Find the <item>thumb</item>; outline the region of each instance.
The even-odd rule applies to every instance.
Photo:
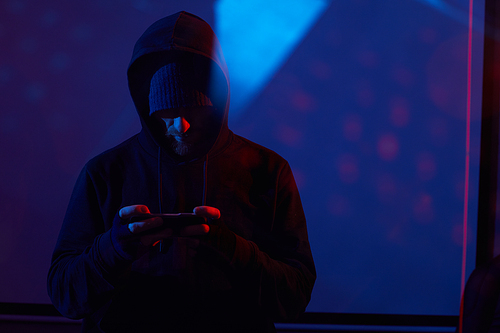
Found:
[[[214,219],[219,219],[221,215],[220,210],[214,207],[208,206],[197,206],[199,207],[195,207],[193,211],[195,215],[200,216],[207,218]]]

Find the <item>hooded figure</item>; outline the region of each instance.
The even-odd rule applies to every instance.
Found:
[[[305,310],[310,298],[316,275],[307,235],[306,223],[299,195],[288,163],[276,153],[234,134],[228,129],[229,87],[228,73],[218,41],[209,25],[199,18],[184,11],[154,22],[137,41],[128,71],[129,88],[143,127],[140,133],[89,161],[81,172],[74,189],[53,255],[48,277],[48,291],[54,305],[66,318],[83,318],[83,332],[275,332],[274,322],[293,320]],[[174,213],[192,212],[209,219],[187,227],[160,226],[142,231],[144,216],[132,224],[125,212],[132,207],[133,212]],[[191,226],[203,232],[189,234]],[[204,214],[204,207],[217,214]]]

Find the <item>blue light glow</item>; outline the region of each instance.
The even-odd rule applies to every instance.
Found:
[[[468,25],[468,17],[469,15],[467,6],[461,8],[455,5],[450,4],[449,1],[441,0],[417,0],[415,1],[420,2],[434,8],[439,11],[448,16],[465,25]],[[482,20],[475,16],[475,20],[479,20],[481,24],[476,24],[477,28],[481,28],[483,23]],[[467,5],[467,3],[467,1],[461,1],[461,3]]]
[[[231,85],[231,117],[235,118],[243,111],[247,105],[265,86],[274,74],[288,58],[299,43],[307,34],[313,25],[328,6],[329,1],[325,0],[220,0],[215,3],[215,30],[220,41],[229,70]]]

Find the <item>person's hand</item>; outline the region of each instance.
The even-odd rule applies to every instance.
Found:
[[[132,217],[145,214],[150,214],[149,208],[144,205],[132,205],[121,208],[113,222],[112,241],[117,251],[125,258],[131,259],[134,258],[140,245],[148,247],[173,236],[192,237],[207,235],[210,230],[209,224],[202,224],[190,225],[174,231],[172,228],[160,228],[164,223],[162,217],[154,217],[139,221],[127,223]],[[220,212],[217,208],[206,206],[199,206],[194,209],[194,214],[208,219],[218,219],[220,216]]]
[[[159,217],[154,217],[145,220],[129,223],[127,226],[131,234],[140,236],[139,239],[142,244],[146,246],[149,246],[157,242],[168,238],[174,236],[174,230],[171,228],[163,228],[153,232],[150,231],[163,225],[163,219]],[[187,237],[201,236],[208,233],[210,229],[209,224],[198,224],[194,225],[190,225],[180,229],[178,232],[178,236]],[[119,217],[123,220],[128,220],[134,216],[151,213],[146,205],[133,205],[124,207],[119,212]],[[220,216],[220,211],[216,208],[208,206],[198,206],[192,211],[195,215],[203,217],[206,219],[218,219]]]
[[[136,258],[140,247],[148,247],[159,241],[172,236],[173,232],[171,228],[157,228],[163,225],[163,220],[158,217],[150,218],[140,221],[128,223],[133,216],[151,213],[146,205],[133,205],[124,207],[116,214],[110,236],[113,246],[120,256],[128,260],[132,260]]]
[[[163,219],[159,217],[153,217],[145,220],[129,223],[127,225],[128,229],[132,235],[138,235],[141,243],[146,246],[150,246],[158,241],[171,237],[174,231],[170,228],[163,228],[154,232],[150,232],[151,229],[157,228],[163,225]],[[126,221],[135,216],[143,214],[149,214],[150,212],[148,207],[144,205],[133,205],[124,207],[119,212],[119,216],[122,220]]]
[[[207,206],[199,206],[194,209],[194,213],[199,216],[201,216],[211,220],[210,226],[205,229],[207,231],[203,234],[207,236],[203,238],[203,248],[209,251],[209,253],[216,253],[216,257],[220,257],[221,254],[225,259],[230,261],[234,255],[236,244],[236,235],[229,229],[221,218],[221,214],[218,208]]]
[[[185,237],[202,236],[208,234],[210,230],[209,224],[197,224],[195,225],[190,225],[180,229],[179,235]],[[207,206],[199,206],[194,208],[193,213],[198,216],[204,217],[206,220],[208,219],[212,220],[220,218],[220,213],[219,209],[213,207]]]

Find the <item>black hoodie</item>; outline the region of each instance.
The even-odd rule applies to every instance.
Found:
[[[181,12],[155,22],[141,37],[136,44],[128,73],[130,91],[142,123],[142,131],[128,140],[90,160],[83,169],[75,186],[54,252],[48,278],[48,291],[54,305],[66,318],[83,318],[83,332],[274,332],[273,322],[293,320],[303,311],[309,302],[315,279],[315,269],[308,241],[306,223],[299,195],[288,163],[276,153],[234,134],[228,129],[229,85],[228,71],[217,39],[208,24],[192,14]],[[218,113],[217,133],[208,152],[190,161],[180,161],[169,149],[158,144],[157,131],[149,119],[148,91],[150,78],[158,68],[178,58],[194,57],[195,63],[209,65],[211,77],[208,93]],[[160,253],[156,247],[148,248],[135,258],[128,257],[113,245],[111,231],[121,207],[143,203],[154,213],[191,212],[195,206],[207,205],[219,208],[222,217],[214,222],[209,235],[199,238],[199,246],[192,246],[193,239],[178,237],[165,241],[166,253]]]

